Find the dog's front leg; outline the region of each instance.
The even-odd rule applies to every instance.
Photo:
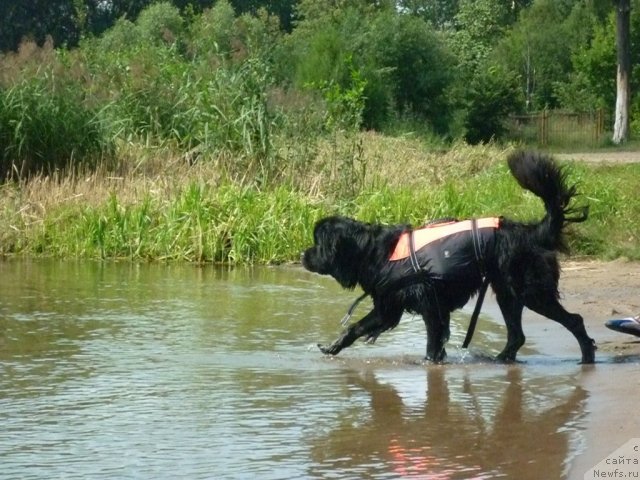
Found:
[[[359,338],[366,335],[374,335],[375,337],[385,330],[382,318],[378,310],[374,308],[366,315],[362,319],[346,328],[338,338],[330,346],[317,345],[324,354],[336,355],[345,348],[349,347]]]

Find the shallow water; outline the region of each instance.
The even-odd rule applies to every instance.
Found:
[[[448,365],[423,365],[425,343],[423,321],[407,315],[396,330],[382,335],[375,345],[358,344],[334,358],[323,357],[314,344],[331,341],[340,331],[339,321],[357,293],[342,291],[332,280],[310,274],[297,267],[238,269],[230,270],[192,266],[0,261],[0,479],[142,478],[291,479],[297,478],[374,479],[421,478],[427,479],[564,478],[574,457],[583,450],[588,393],[580,385],[581,369],[574,356],[560,352],[551,360],[529,348],[521,350],[528,363],[510,366],[496,365],[487,360],[501,349],[505,336],[498,322],[481,321],[470,353],[457,349],[464,337],[468,313],[454,317]],[[359,307],[355,315],[366,312],[366,304]]]

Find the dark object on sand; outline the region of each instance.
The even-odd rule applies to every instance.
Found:
[[[606,322],[605,325],[608,328],[615,331],[632,335],[640,337],[640,315],[621,319],[613,319]]]

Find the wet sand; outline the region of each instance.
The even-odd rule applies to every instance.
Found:
[[[606,320],[640,314],[640,263],[620,261],[612,262],[589,262],[569,261],[564,263],[561,284],[564,305],[570,310],[583,315],[589,333],[596,341],[598,348],[596,365],[583,367],[582,385],[590,394],[588,404],[589,415],[584,452],[575,460],[568,479],[583,479],[586,471],[632,438],[640,438],[640,420],[635,411],[640,401],[640,338],[612,331],[603,326]],[[615,152],[557,154],[560,159],[595,163],[635,163],[640,161],[640,152]],[[579,352],[578,348],[567,343],[566,335],[547,335],[549,328],[545,321],[530,314],[529,321],[539,326],[533,334],[528,334],[528,342],[534,341],[539,348],[555,348],[560,343]]]
[[[640,404],[640,338],[612,331],[603,325],[607,319],[622,318],[640,313],[640,264],[622,261],[608,262],[590,262],[564,261],[560,287],[563,303],[568,310],[583,315],[589,334],[597,342],[596,364],[582,367],[580,383],[589,392],[587,408],[588,413],[583,452],[574,460],[568,479],[583,479],[585,472],[631,439],[640,437],[640,416],[635,413]],[[551,357],[559,352],[575,354],[577,359],[580,355],[579,348],[572,336],[566,334],[564,329],[533,313],[526,312],[523,324],[528,344]]]

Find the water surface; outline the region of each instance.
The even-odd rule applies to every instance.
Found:
[[[396,330],[382,335],[375,345],[358,344],[334,358],[323,357],[314,344],[331,341],[340,331],[339,321],[357,293],[343,291],[330,279],[310,274],[297,267],[230,269],[191,266],[9,261],[0,261],[0,479],[110,479],[114,478],[265,479],[323,478],[332,479],[423,479],[564,478],[573,459],[582,450],[588,393],[580,386],[581,368],[574,357],[559,354],[551,361],[531,349],[523,350],[528,363],[510,366],[498,365],[486,360],[502,348],[505,333],[498,323],[481,321],[471,353],[459,350],[469,317],[463,313],[454,318],[448,365],[423,365],[425,345],[423,321],[407,315]],[[366,312],[366,304],[359,307],[355,316]]]

